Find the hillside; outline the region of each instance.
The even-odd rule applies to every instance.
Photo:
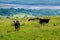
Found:
[[[0,8],[0,16],[9,16],[10,17],[16,15],[20,15],[22,17],[20,14],[22,14],[23,15],[24,13],[24,16],[28,16],[26,17],[31,16],[49,16],[60,15],[60,9],[38,9],[40,10],[36,9],[28,9],[20,8],[16,9],[12,8]]]

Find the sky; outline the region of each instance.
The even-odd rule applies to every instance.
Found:
[[[21,8],[28,8],[35,9],[33,8],[37,9],[41,8],[39,9],[44,8],[48,8],[46,9],[50,8],[54,9],[57,8],[55,9],[60,9],[60,0],[0,0],[0,7],[5,7],[6,8],[10,7]]]
[[[60,0],[0,0],[0,3],[7,3],[18,4],[35,4],[44,5],[48,5],[46,4],[51,5],[60,5]]]

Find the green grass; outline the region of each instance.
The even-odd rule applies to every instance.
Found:
[[[21,27],[19,31],[15,32],[14,30],[14,26],[12,24],[14,23],[12,21],[15,19],[0,19],[0,40],[60,40],[60,17],[50,17],[50,20],[48,24],[43,25],[39,24],[39,20],[31,21],[29,23],[28,19],[24,19],[24,18],[19,19],[21,24]],[[54,26],[55,23],[56,26]]]

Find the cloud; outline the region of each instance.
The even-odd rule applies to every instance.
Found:
[[[46,6],[40,5],[36,6],[32,5],[24,5],[12,4],[0,4],[0,8],[20,8],[31,9],[60,9],[60,6]]]
[[[35,4],[44,5],[42,4],[46,5],[48,4],[49,5],[60,5],[60,0],[0,0],[0,4],[2,2],[3,3],[7,3],[18,4]]]

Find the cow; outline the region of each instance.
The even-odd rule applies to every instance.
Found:
[[[38,20],[41,19],[37,17],[34,19]]]
[[[35,20],[35,18],[30,18],[32,19],[28,19],[28,21]]]
[[[39,19],[37,16],[36,18],[31,18],[27,20],[29,21],[35,20],[39,20]]]
[[[14,21],[15,31],[18,31],[20,28],[20,24],[18,20],[14,20],[13,23]]]
[[[46,23],[48,23],[50,19],[43,19],[45,18],[39,20],[40,25],[41,24]]]

